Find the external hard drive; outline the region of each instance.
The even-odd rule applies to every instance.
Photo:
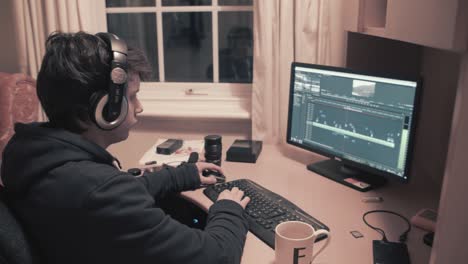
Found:
[[[410,260],[407,247],[404,243],[391,242],[387,242],[379,240],[373,240],[373,252],[374,264],[410,264]]]
[[[227,152],[226,159],[228,161],[240,162],[255,163],[262,150],[262,141],[254,140],[241,140],[237,139],[230,147]]]

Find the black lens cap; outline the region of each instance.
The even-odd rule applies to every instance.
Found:
[[[222,141],[222,137],[218,135],[208,135],[204,137],[205,141],[205,145],[221,145]]]

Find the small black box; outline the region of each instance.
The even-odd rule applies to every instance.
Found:
[[[262,141],[250,140],[235,140],[233,144],[230,147],[227,152],[226,159],[228,161],[240,162],[255,163],[262,150]]]
[[[379,240],[373,240],[373,252],[374,264],[410,264],[410,260],[408,250],[406,244],[402,243],[394,242],[387,242]]]
[[[156,153],[158,154],[169,155],[173,153],[177,150],[182,147],[183,143],[183,140],[179,139],[169,139],[164,142],[158,145],[156,149]]]

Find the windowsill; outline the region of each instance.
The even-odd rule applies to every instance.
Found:
[[[144,110],[140,115],[145,116],[155,117],[159,119],[179,119],[191,118],[214,119],[225,119],[246,120],[250,120],[250,108],[243,107],[241,100],[227,100],[229,99],[208,100],[201,98],[190,98],[190,100],[177,98],[162,98],[159,100],[141,100]]]
[[[163,119],[212,119],[235,120],[250,120],[251,116],[251,85],[243,85],[217,84],[206,84],[200,83],[194,84],[172,83],[142,83],[138,97],[143,105],[144,111],[139,115]],[[193,92],[187,92],[189,88]]]

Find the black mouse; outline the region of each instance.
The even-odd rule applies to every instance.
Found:
[[[217,171],[213,170],[204,170],[202,173],[202,175],[207,177],[212,175],[215,176],[215,177],[217,181],[216,183],[222,183],[226,181],[226,176],[221,173]]]

